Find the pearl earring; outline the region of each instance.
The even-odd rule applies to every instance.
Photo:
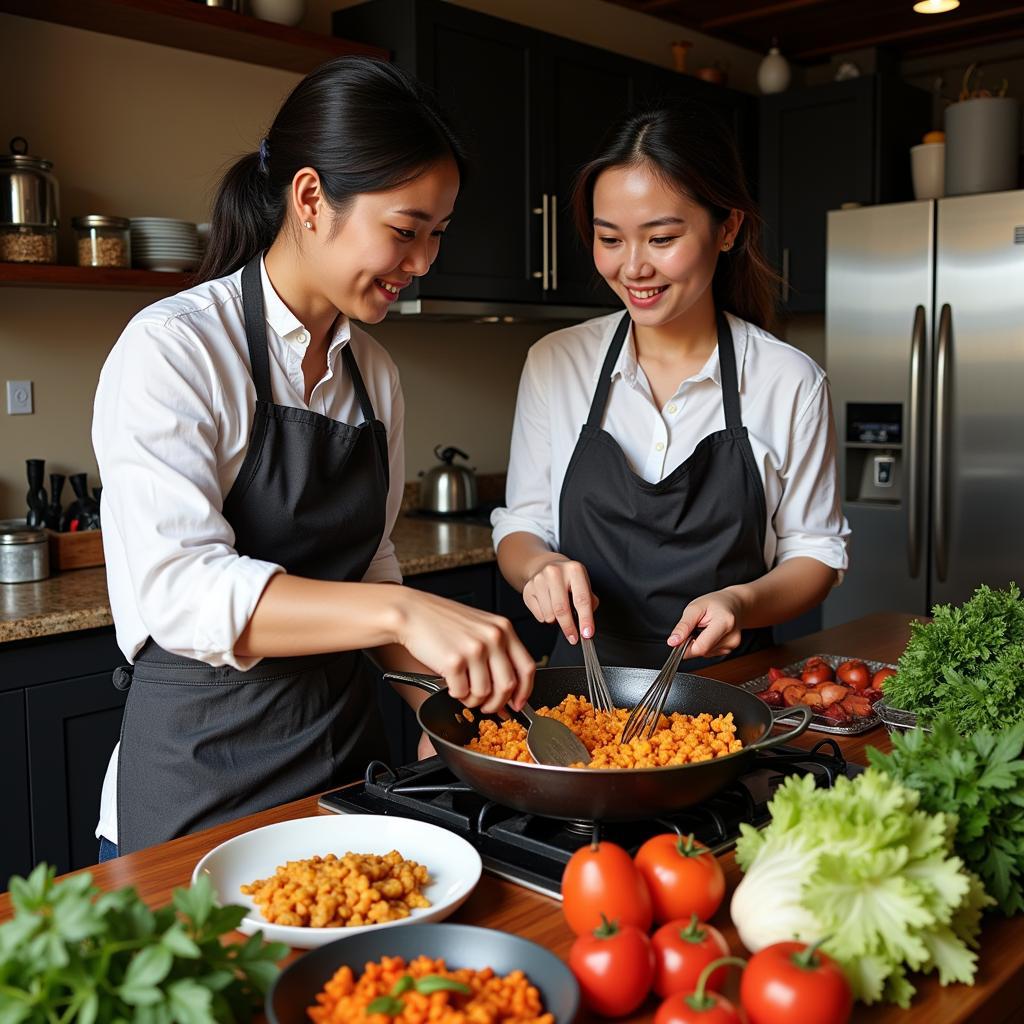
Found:
[[[307,220],[304,223],[304,227],[307,229],[312,229],[313,226],[311,221]]]
[[[732,242],[726,242],[726,243],[722,245],[722,251],[728,251],[730,250],[732,246]]]

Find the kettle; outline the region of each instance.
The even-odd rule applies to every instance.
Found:
[[[442,514],[468,512],[477,507],[477,483],[473,467],[454,464],[454,457],[469,458],[466,453],[456,448],[437,445],[433,452],[441,462],[422,475],[419,491],[420,510]]]

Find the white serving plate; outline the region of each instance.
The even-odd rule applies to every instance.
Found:
[[[482,870],[481,857],[467,841],[439,826],[395,816],[333,814],[290,820],[253,830],[226,841],[202,857],[193,872],[193,883],[203,874],[210,878],[219,903],[245,905],[250,911],[238,929],[247,935],[262,929],[265,938],[301,948],[315,948],[339,938],[365,931],[444,920],[465,901],[478,883]],[[277,925],[266,922],[251,897],[240,893],[240,886],[273,875],[277,867],[287,861],[349,852],[384,855],[392,850],[427,867],[433,882],[422,890],[431,907],[413,909],[409,917],[390,922],[344,928],[320,928]]]

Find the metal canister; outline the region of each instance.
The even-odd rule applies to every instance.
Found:
[[[24,520],[0,520],[0,583],[13,583],[30,582],[45,579],[49,574],[49,552],[47,535],[44,530],[28,526]]]
[[[14,137],[10,143],[10,155],[0,155],[0,261],[47,263],[56,262],[56,234],[59,221],[59,192],[57,180],[51,172],[53,165],[51,161],[28,155],[28,142],[22,137]]]

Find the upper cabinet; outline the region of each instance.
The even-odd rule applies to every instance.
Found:
[[[611,125],[640,100],[651,95],[685,94],[714,99],[733,124],[741,121],[732,108],[750,108],[752,99],[648,64],[436,0],[375,0],[333,13],[334,33],[389,50],[395,61],[432,89],[470,147],[471,170],[460,190],[455,214],[430,274],[407,288],[402,297],[518,302],[573,306],[617,306],[621,303],[596,275],[590,253],[580,242],[570,209],[571,186],[577,170],[591,158]]]
[[[872,204],[912,200],[908,147],[917,143],[930,126],[930,95],[895,78],[874,75],[762,98],[760,113],[759,199],[766,224],[765,251],[781,278],[781,307],[789,312],[823,311],[825,303],[826,213],[848,202]]]

